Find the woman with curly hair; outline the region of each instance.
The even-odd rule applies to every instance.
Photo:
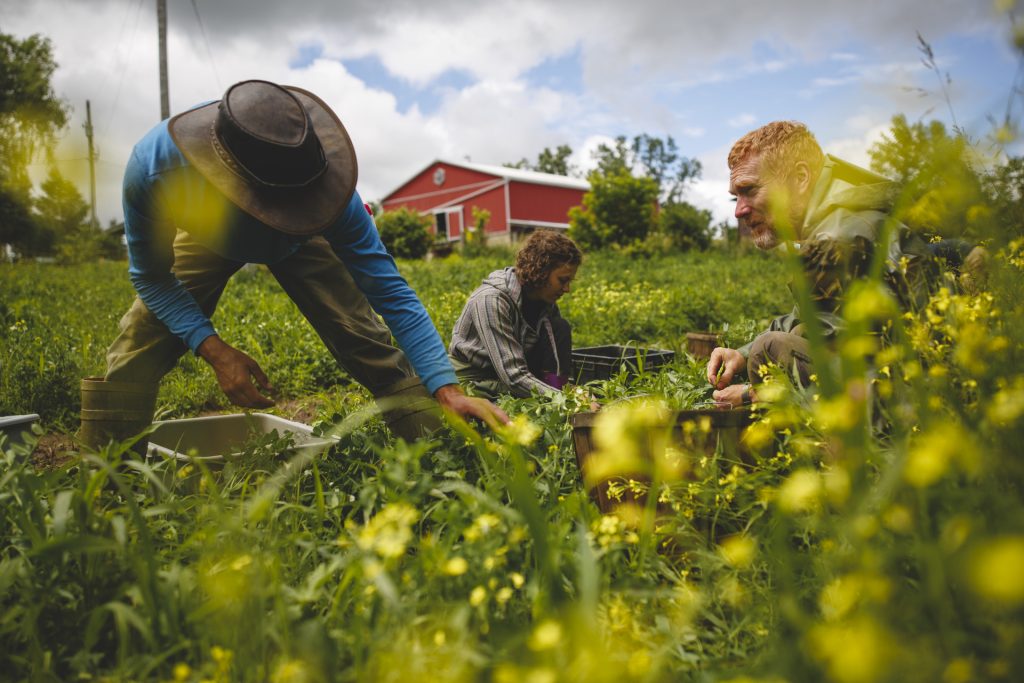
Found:
[[[539,230],[531,234],[517,254],[516,265],[492,272],[471,295],[455,325],[449,349],[449,356],[460,380],[472,384],[479,393],[492,397],[503,393],[525,398],[536,392],[549,393],[559,391],[571,374],[571,328],[559,312],[556,301],[569,291],[582,260],[582,253],[573,241],[563,234],[548,230]]]

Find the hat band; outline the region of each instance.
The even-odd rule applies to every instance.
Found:
[[[293,147],[275,144],[247,135],[230,124],[225,124],[223,116],[216,117],[210,130],[213,146],[219,157],[236,175],[267,187],[286,188],[295,188],[307,186],[326,172],[328,163],[319,140],[313,131],[307,115],[307,134],[300,145]]]

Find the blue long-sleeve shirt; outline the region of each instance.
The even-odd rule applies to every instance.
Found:
[[[242,263],[274,264],[293,254],[308,237],[291,236],[269,227],[238,208],[194,169],[176,146],[164,120],[136,144],[125,171],[123,201],[130,280],[146,306],[195,352],[204,340],[215,333],[214,326],[182,283],[172,273],[175,230],[181,229],[222,257]],[[445,349],[428,314],[382,244],[374,224],[358,193],[354,194],[340,218],[319,234],[328,241],[376,312],[382,316],[429,392],[433,393],[440,387],[457,381]]]

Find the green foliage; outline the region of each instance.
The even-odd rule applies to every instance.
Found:
[[[670,136],[664,139],[644,134],[635,136],[630,143],[625,136],[618,136],[611,147],[603,142],[592,154],[597,164],[597,172],[602,175],[616,175],[626,172],[652,179],[658,187],[657,197],[666,204],[680,201],[687,184],[700,177],[702,169],[699,161],[680,155],[674,139]]]
[[[711,245],[711,225],[712,215],[710,211],[698,208],[686,202],[680,202],[662,206],[658,218],[660,232],[670,238],[672,246],[680,251],[697,250],[705,250]]]
[[[7,34],[0,33],[0,157],[4,162],[3,174],[12,176],[26,173],[24,166],[38,150],[49,145],[54,134],[66,124],[67,112],[66,105],[57,98],[52,89],[51,78],[57,66],[53,59],[50,41],[37,34],[21,40]]]
[[[472,215],[473,225],[471,229],[463,231],[461,235],[461,252],[464,257],[476,257],[485,254],[489,249],[487,241],[487,225],[491,216],[488,210],[473,206],[471,211]]]
[[[99,257],[99,249],[89,237],[91,232],[98,232],[97,228],[87,224],[88,205],[74,184],[63,177],[55,168],[51,168],[47,177],[40,187],[42,194],[33,202],[38,239],[47,246],[36,251],[36,255],[52,255],[58,252],[62,263],[77,263],[95,260]]]
[[[31,213],[30,183],[27,170],[29,162],[42,150],[48,150],[56,134],[67,122],[67,107],[52,93],[51,78],[56,67],[49,40],[36,34],[22,40],[0,32],[0,244],[11,244],[19,254],[33,254],[48,246],[46,240],[35,234]]]
[[[73,431],[79,408],[78,380],[103,373],[105,351],[117,332],[117,322],[135,297],[123,262],[61,267],[20,263],[0,270],[0,414],[40,413],[47,424]],[[642,266],[626,262],[616,254],[588,254],[571,294],[560,302],[563,313],[573,326],[577,347],[634,341],[676,350],[685,347],[685,332],[742,318],[766,319],[788,305],[780,262],[758,253],[741,258],[711,253],[668,257],[657,254]],[[270,377],[282,401],[331,392],[323,401],[366,401],[366,394],[339,368],[314,331],[264,268],[241,270],[229,283],[214,319],[220,335],[255,357]],[[508,264],[511,254],[492,248],[483,257],[468,259],[457,256],[441,261],[405,261],[399,266],[424,303],[446,342],[470,292],[492,271]],[[158,409],[162,414],[179,417],[230,407],[204,363],[187,353],[162,383]],[[759,282],[755,289],[744,285],[749,282]]]
[[[608,174],[592,173],[589,178],[591,190],[584,195],[583,205],[570,210],[569,217],[570,221],[569,236],[585,250],[617,246],[623,246],[642,241],[657,227],[656,204],[658,193],[657,183],[649,178],[638,178],[625,171]]]
[[[984,175],[982,180],[988,205],[991,209],[990,219],[993,226],[1001,226],[1010,233],[1002,235],[1000,241],[1005,242],[1013,238],[1024,236],[1024,157],[1011,157],[1001,164],[997,165]],[[995,237],[1000,238],[999,231],[995,230]]]
[[[963,134],[950,135],[940,121],[909,123],[903,114],[893,117],[892,128],[869,151],[872,169],[895,180],[900,189],[897,209],[906,224],[917,231],[949,237],[966,236],[977,237],[985,232],[984,222],[989,216],[981,209],[985,204],[980,177],[976,167],[980,163],[974,149]]]
[[[547,147],[538,154],[538,160],[533,170],[540,172],[566,176],[573,175],[575,171],[568,160],[572,153],[571,146],[563,144],[558,146],[554,151]]]
[[[572,154],[571,146],[563,144],[559,146],[554,150],[546,146],[538,155],[536,163],[532,164],[524,157],[519,162],[503,164],[507,167],[565,176],[577,175],[577,169],[568,161]]]
[[[390,253],[396,258],[422,258],[429,250],[433,239],[429,232],[430,224],[430,218],[406,207],[380,214],[376,219],[376,224],[383,243]]]

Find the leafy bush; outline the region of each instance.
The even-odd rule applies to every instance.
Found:
[[[569,213],[570,224],[569,235],[582,249],[597,249],[614,246],[623,246],[642,241],[657,227],[656,206],[659,191],[657,182],[650,178],[638,178],[625,171],[605,175],[593,172],[589,178],[591,190],[584,195],[583,206],[572,208]]]
[[[433,239],[429,231],[431,224],[430,218],[406,207],[402,207],[396,210],[384,212],[375,219],[381,239],[388,251],[396,258],[405,258],[418,259],[424,257],[430,249]]]
[[[711,243],[711,226],[712,216],[711,212],[705,209],[700,209],[686,202],[680,202],[665,205],[661,209],[658,219],[659,232],[667,236],[676,249],[683,251],[707,249]]]

